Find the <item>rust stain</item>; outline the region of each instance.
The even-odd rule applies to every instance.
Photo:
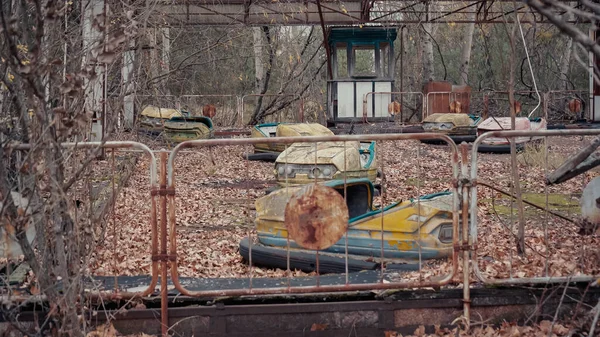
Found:
[[[286,205],[285,214],[285,223],[291,238],[298,244],[304,248],[316,250],[326,249],[339,240],[347,230],[348,218],[348,209],[342,196],[332,188],[320,185],[307,185],[295,194]]]

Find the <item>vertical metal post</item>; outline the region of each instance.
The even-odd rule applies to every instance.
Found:
[[[135,118],[134,111],[134,105],[135,97],[133,80],[134,76],[133,72],[134,68],[135,50],[135,41],[133,40],[127,43],[126,48],[122,55],[122,67],[121,72],[122,78],[122,82],[124,86],[123,105],[123,126],[125,130],[133,130]]]
[[[403,74],[404,68],[403,64],[404,44],[404,30],[406,27],[406,25],[403,25],[400,30],[400,90],[398,91],[402,92],[404,91],[403,84]],[[404,121],[403,120],[403,94],[400,94],[400,121],[403,125]],[[390,63],[392,63],[391,61],[390,59]],[[391,75],[394,76],[394,74]]]
[[[299,106],[300,122],[303,123],[304,121],[304,98],[302,98],[301,97]]]
[[[163,337],[168,337],[168,305],[167,272],[168,265],[167,244],[167,183],[167,152],[164,151],[160,153],[160,177],[159,181],[160,187],[160,195],[161,211],[160,224],[161,264],[161,331]]]
[[[102,104],[103,92],[104,66],[100,65],[97,61],[91,61],[91,51],[95,48],[97,48],[102,37],[101,33],[93,27],[92,23],[97,16],[104,13],[105,9],[105,4],[104,0],[90,0],[82,4],[83,20],[82,28],[83,52],[82,63],[82,67],[93,67],[97,75],[94,79],[84,80],[85,94],[85,98],[84,107],[85,111],[93,115],[92,121],[90,125],[90,129],[87,134],[90,141],[101,141],[103,133],[102,126]]]
[[[245,95],[241,97],[240,102],[240,109],[239,107],[241,114],[241,125],[244,125],[244,113],[245,107],[244,103],[245,97],[249,96],[247,95]]]
[[[333,73],[331,59],[331,50],[328,39],[328,35],[325,24],[322,11],[320,0],[317,0],[316,2],[322,30],[323,36],[323,44],[325,48],[328,73],[328,79],[331,80],[333,79]]]
[[[101,136],[100,140],[102,141],[106,138],[107,120],[107,106],[108,84],[107,86],[108,78],[108,64],[103,62],[102,77],[102,114],[100,122],[101,124]],[[104,7],[104,25],[105,25],[103,41],[104,41],[104,45],[103,50],[106,51],[106,46],[108,42],[108,32],[110,28],[110,20],[108,17],[109,12],[108,8],[109,4],[105,2]],[[102,157],[106,156],[105,155],[105,151],[102,147]]]
[[[462,201],[462,244],[461,244],[463,252],[463,301],[465,324],[467,329],[469,328],[470,320],[470,306],[471,302],[470,297],[470,288],[469,284],[470,268],[470,261],[469,254],[471,254],[471,250],[469,240],[469,227],[468,223],[469,217],[469,192],[470,186],[469,182],[473,180],[468,178],[468,172],[467,168],[468,160],[468,145],[464,142],[460,144],[461,160],[461,169],[462,181],[461,185]],[[476,256],[473,251],[473,256]]]

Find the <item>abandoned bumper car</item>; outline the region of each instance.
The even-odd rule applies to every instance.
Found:
[[[497,153],[510,153],[510,138],[496,137],[488,137],[482,141],[478,148],[478,152]],[[477,132],[479,136],[487,132],[492,131],[511,130],[511,117],[491,117],[477,125]],[[515,130],[520,131],[538,131],[547,129],[547,121],[543,118],[516,117],[515,122]],[[524,137],[515,137],[516,150],[521,151],[524,149],[526,144],[539,142],[543,137],[524,136]]]
[[[177,109],[162,108],[151,106],[147,106],[140,115],[140,123],[139,130],[146,133],[154,135],[162,135],[166,141],[177,143],[189,140],[213,138],[214,134],[212,119],[204,116],[194,116],[189,112]]]
[[[278,186],[293,186],[306,184],[317,181],[341,179],[366,178],[374,183],[378,175],[375,148],[375,142],[365,142],[351,141],[349,142],[294,143],[277,157],[274,170]]]
[[[418,259],[446,258],[451,255],[453,247],[453,234],[452,211],[453,195],[449,192],[442,192],[392,204],[380,209],[373,204],[374,188],[372,182],[367,179],[353,179],[347,181],[335,180],[314,184],[284,188],[278,190],[258,199],[255,204],[257,215],[255,222],[257,234],[250,245],[250,239],[246,237],[240,243],[240,253],[246,261],[250,261],[250,249],[252,256],[252,264],[260,266],[287,269],[289,260],[289,268],[309,272],[317,269],[317,255],[319,273],[341,273],[346,271],[346,248],[348,255],[347,262],[349,272],[381,268],[382,243],[385,264],[387,269],[412,270],[418,269]],[[325,186],[335,195],[314,202],[312,207],[296,208],[293,213],[288,210],[291,204],[300,197],[306,196],[305,190]],[[321,228],[314,230],[304,230],[308,239],[303,241],[295,231],[290,219],[296,217],[300,227],[306,229],[307,223],[306,216],[313,216],[318,207],[329,209],[316,215],[320,219],[330,217],[328,221],[321,221]],[[336,220],[344,222],[344,226],[329,244],[320,248],[314,245],[321,237],[332,237]],[[340,200],[342,207],[332,207],[336,198]],[[338,211],[343,207],[345,215]],[[307,249],[307,241],[311,248]]]
[[[462,142],[473,142],[477,136],[477,125],[481,122],[481,118],[477,116],[461,113],[435,113],[428,116],[423,120],[422,125],[425,132],[430,132],[448,135],[454,142],[458,144]],[[438,141],[423,141],[427,143],[440,142]]]
[[[324,136],[335,135],[328,128],[316,123],[266,123],[253,126],[251,133],[251,138],[293,137],[302,136]],[[286,144],[262,143],[254,144],[254,153],[252,154],[244,155],[245,159],[254,160],[275,161],[281,152],[283,152],[286,148]]]

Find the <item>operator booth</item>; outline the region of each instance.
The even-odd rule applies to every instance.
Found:
[[[362,120],[363,116],[363,100],[366,94],[370,92],[390,93],[394,91],[394,58],[393,43],[397,35],[397,30],[377,27],[334,27],[329,30],[328,39],[329,47],[331,51],[332,78],[328,83],[328,115],[330,122],[346,122]],[[392,99],[392,94],[369,94],[367,100],[367,118],[371,121],[388,118],[388,106]]]

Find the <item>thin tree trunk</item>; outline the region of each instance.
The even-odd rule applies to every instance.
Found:
[[[467,85],[469,83],[468,78],[469,74],[470,62],[472,46],[473,35],[475,26],[474,22],[466,24],[463,39],[463,44],[464,42],[462,53],[461,62],[459,70],[460,75],[459,84],[463,85]],[[471,21],[475,19],[475,13],[469,13],[467,19]]]
[[[431,35],[433,28],[431,22],[422,24],[423,29],[422,36],[423,63],[423,68],[422,72],[423,74],[423,78],[425,82],[429,81],[433,81],[435,77],[433,44]]]
[[[570,81],[568,75],[570,67],[570,63],[572,50],[573,40],[569,37],[566,44],[564,56],[561,60],[560,74],[562,87],[565,90],[569,90],[570,86]]]
[[[121,73],[123,86],[121,88],[123,96],[123,125],[125,130],[133,130],[135,118],[134,109],[135,94],[134,93],[135,89],[134,78],[135,75],[134,70],[134,63],[136,54],[134,41],[129,41],[126,46],[126,51],[123,52],[122,59],[122,66]]]
[[[571,56],[573,43],[573,39],[567,35],[567,40],[564,52],[564,54],[561,59],[560,70],[560,77],[561,87],[565,90],[569,90],[570,83],[568,75],[570,67]],[[573,12],[565,12],[565,20],[568,21],[572,20],[573,16]]]
[[[267,91],[272,70],[273,63],[275,58],[275,49],[272,45],[272,42],[270,28],[267,26],[263,26],[262,29],[266,39],[266,45],[268,49],[269,57],[268,64],[264,76],[264,78],[260,81],[257,80],[257,86],[260,82],[260,87],[257,91],[257,94],[264,95]],[[252,116],[249,122],[250,125],[254,125],[259,123],[262,118],[261,114],[262,110],[261,109],[263,100],[263,96],[258,96],[256,105]]]
[[[161,36],[161,70],[160,72],[163,78],[160,82],[162,91],[167,95],[171,94],[169,87],[167,84],[168,77],[163,75],[170,73],[171,46],[170,45],[170,28],[160,28]]]
[[[525,253],[525,232],[524,228],[525,224],[523,204],[522,195],[520,185],[520,180],[516,155],[516,148],[515,137],[510,138],[511,162],[511,168],[513,179],[514,189],[514,193],[517,197],[518,218],[517,253],[522,257]],[[516,50],[516,36],[517,24],[514,22],[509,36],[511,52],[510,54],[509,69],[510,67],[509,76],[508,91],[511,121],[511,130],[515,130],[516,120],[515,98],[514,98]],[[515,3],[515,16],[519,14]]]
[[[150,28],[146,30],[146,35],[148,39],[149,47],[149,71],[151,79],[155,79],[159,77],[159,61],[156,32],[156,28]],[[154,89],[152,94],[158,94],[157,89],[155,85],[156,81],[152,80],[150,82],[151,89]]]
[[[97,16],[102,14],[104,10],[104,1],[100,0],[89,0],[82,3],[82,11],[83,15],[82,26],[83,52],[82,63],[82,68],[85,69],[89,66],[93,67],[97,76],[91,79],[85,79],[84,86],[86,91],[85,96],[85,109],[88,115],[92,115],[91,133],[89,139],[92,141],[100,141],[103,133],[101,119],[103,118],[102,113],[104,67],[98,64],[92,57],[92,50],[98,47],[102,38],[101,32],[93,27],[93,23]]]
[[[253,34],[255,67],[255,93],[258,94],[261,92],[263,86],[264,76],[263,51],[263,29],[260,27],[253,27]]]

